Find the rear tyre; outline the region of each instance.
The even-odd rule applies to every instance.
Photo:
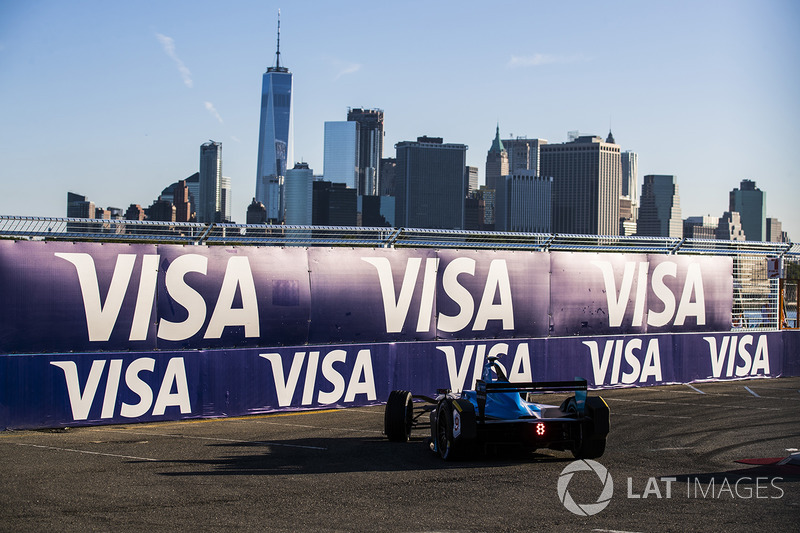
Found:
[[[605,451],[606,441],[605,437],[600,438],[594,437],[596,438],[584,439],[573,450],[573,456],[577,459],[595,459],[601,457]]]
[[[606,445],[606,438],[610,428],[610,411],[607,405],[603,399],[599,397],[590,397],[586,399],[585,414],[590,419],[582,424],[580,441],[576,442],[573,451],[574,458],[582,459],[595,459],[601,457],[604,453]]]
[[[409,391],[392,391],[387,401],[385,411],[384,432],[389,440],[395,442],[407,442],[410,438],[411,431],[413,423],[413,407],[412,396]]]

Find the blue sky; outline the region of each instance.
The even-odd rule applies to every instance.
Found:
[[[347,107],[378,107],[385,111],[385,157],[394,156],[394,143],[426,134],[469,145],[467,164],[479,167],[482,182],[486,154],[499,122],[502,137],[522,135],[563,143],[569,131],[606,136],[610,127],[622,149],[639,153],[639,189],[644,174],[676,174],[684,217],[726,211],[729,191],[743,179],[753,179],[767,194],[767,215],[779,218],[792,238],[800,241],[800,150],[796,147],[800,134],[800,3],[791,0],[658,2],[626,1],[391,2],[243,1],[0,1],[0,145],[2,149],[0,214],[65,216],[67,191],[86,195],[99,206],[149,205],[165,186],[198,171],[200,145],[211,138],[223,143],[223,173],[233,179],[233,220],[243,223],[246,207],[254,196],[261,76],[274,63],[276,16],[281,8],[281,58],[294,75],[294,155],[322,174],[324,121],[346,119]]]

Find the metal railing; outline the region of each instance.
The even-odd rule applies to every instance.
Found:
[[[782,321],[797,324],[797,308],[780,311],[781,287],[778,278],[770,278],[767,269],[767,258],[780,258],[784,271],[791,266],[800,272],[800,244],[675,238],[578,235],[372,227],[304,226],[190,223],[95,219],[0,216],[0,239],[29,240],[243,246],[323,246],[421,248],[443,248],[610,253],[637,253],[729,256],[733,258],[734,297],[732,323],[734,331],[778,330]]]

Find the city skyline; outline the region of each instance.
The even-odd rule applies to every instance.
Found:
[[[281,63],[293,72],[294,157],[321,173],[324,122],[345,120],[348,107],[384,109],[384,157],[394,157],[394,144],[427,135],[469,145],[466,164],[480,168],[480,183],[484,183],[484,160],[498,122],[502,139],[523,136],[563,143],[569,130],[604,137],[610,128],[622,149],[638,153],[640,174],[675,174],[684,216],[721,215],[727,208],[729,191],[748,178],[768,193],[766,216],[779,219],[791,237],[800,236],[800,218],[790,194],[800,177],[792,156],[800,122],[800,103],[796,100],[800,48],[791,35],[799,20],[800,8],[791,2],[700,4],[687,3],[651,6],[622,2],[565,6],[520,4],[513,17],[475,2],[431,6],[410,2],[401,11],[354,1],[341,6],[240,2],[222,9],[218,17],[208,17],[202,3],[177,2],[151,9],[91,2],[4,5],[0,34],[0,97],[3,103],[0,139],[7,151],[1,177],[9,192],[0,199],[0,214],[63,216],[66,191],[83,193],[103,207],[150,203],[166,185],[197,171],[197,145],[212,137],[225,145],[225,174],[232,179],[234,221],[243,222],[255,188],[261,75],[274,62],[276,13],[282,6]],[[350,33],[343,31],[354,12],[385,21]],[[652,37],[655,22],[670,31]],[[467,76],[480,67],[480,77]]]

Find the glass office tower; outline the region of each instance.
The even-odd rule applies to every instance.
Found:
[[[745,179],[741,181],[739,188],[734,188],[729,194],[729,212],[740,212],[742,228],[748,241],[764,241],[766,238],[766,194],[757,187],[755,181]]]
[[[220,142],[209,141],[201,145],[200,152],[199,196],[196,208],[197,221],[207,223],[220,222],[222,214],[221,190],[222,180],[222,147]]]
[[[467,146],[463,144],[443,143],[443,138],[422,136],[416,142],[406,141],[395,144],[397,159],[395,189],[395,224],[399,227],[445,229],[464,229],[465,225],[466,156]]]
[[[648,236],[681,238],[683,234],[683,225],[679,197],[679,191],[675,176],[671,175],[646,175],[643,182],[637,229],[637,236]]]
[[[352,121],[329,121],[324,123],[324,156],[323,173],[325,180],[335,183],[344,183],[348,188],[357,189],[359,174],[358,170],[359,158],[358,142],[359,134],[359,123]]]
[[[263,76],[259,136],[259,147],[257,163],[257,177],[255,199],[266,207],[268,220],[280,222],[282,208],[281,193],[282,178],[287,168],[287,162],[293,161],[292,144],[292,75],[288,69],[280,65],[280,18],[278,24],[278,41],[275,66],[269,67]]]

